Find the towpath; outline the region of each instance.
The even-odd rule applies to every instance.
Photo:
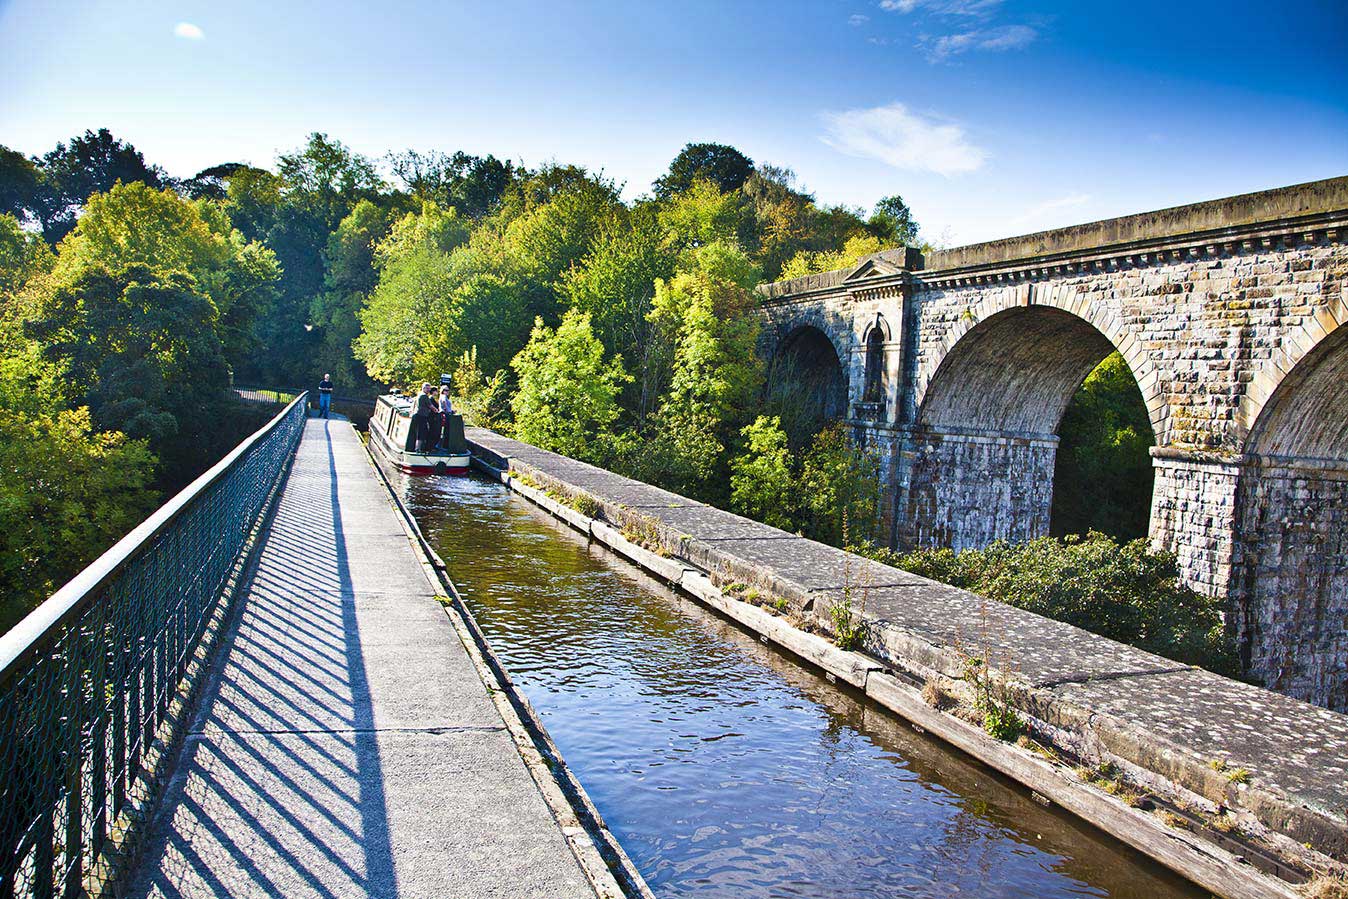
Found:
[[[162,806],[148,833],[147,848],[131,886],[131,896],[184,897],[592,897],[596,895],[522,759],[468,652],[451,625],[357,436],[347,422],[310,419],[263,545],[255,574],[236,610]]]

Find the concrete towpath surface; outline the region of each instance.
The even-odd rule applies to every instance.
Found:
[[[145,854],[131,881],[129,895],[161,897],[592,897],[596,896],[519,753],[470,656],[440,605],[393,507],[348,422],[310,419],[262,547],[256,572],[233,615],[161,809],[150,826]]]

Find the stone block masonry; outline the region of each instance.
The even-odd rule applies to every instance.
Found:
[[[578,529],[888,708],[1226,898],[1294,896],[1291,871],[1348,864],[1348,717],[1134,649],[1088,632],[912,575],[481,429],[469,430],[474,456],[484,470]],[[993,661],[1041,748],[1037,751],[993,740],[960,717],[924,702],[923,684],[956,698],[967,693],[964,666],[971,651]],[[1114,764],[1125,780],[1191,823],[1180,829],[1083,781],[1072,765]],[[817,635],[829,629],[829,608],[846,593],[866,621],[864,652],[844,652]],[[1238,841],[1204,821],[1237,822]]]
[[[934,253],[927,261],[910,250],[875,253],[851,269],[763,286],[764,351],[771,360],[804,345],[834,349],[808,354],[811,365],[834,366],[846,389],[845,416],[859,442],[878,450],[888,483],[885,504],[896,546],[976,547],[997,539],[1022,540],[1048,534],[1056,435],[1067,404],[1089,371],[1116,350],[1130,366],[1148,410],[1155,438],[1151,538],[1156,547],[1175,551],[1188,584],[1227,601],[1232,633],[1240,640],[1249,675],[1301,699],[1348,711],[1348,616],[1343,615],[1343,565],[1330,528],[1344,516],[1343,492],[1329,483],[1291,487],[1264,459],[1348,468],[1348,244],[1348,178],[1338,178]],[[1314,557],[1323,561],[1314,577],[1299,575],[1296,566]]]

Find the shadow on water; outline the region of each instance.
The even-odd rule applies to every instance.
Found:
[[[480,479],[403,480],[403,488],[421,526],[446,563],[497,653],[539,713],[559,748],[634,861],[659,896],[1064,896],[1170,897],[1206,895],[1090,826],[1033,802],[1025,789],[912,729],[850,689],[838,687],[674,592],[497,486]]]
[[[164,807],[174,826],[156,828],[131,894],[169,897],[240,896],[398,896],[373,713],[356,612],[347,536],[342,529],[336,460],[326,430],[311,427],[291,472],[256,571],[223,641],[220,676],[208,688]]]

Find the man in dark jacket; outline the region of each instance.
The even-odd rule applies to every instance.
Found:
[[[325,419],[329,418],[334,385],[329,374],[325,374],[319,385],[319,408],[321,416]]]

